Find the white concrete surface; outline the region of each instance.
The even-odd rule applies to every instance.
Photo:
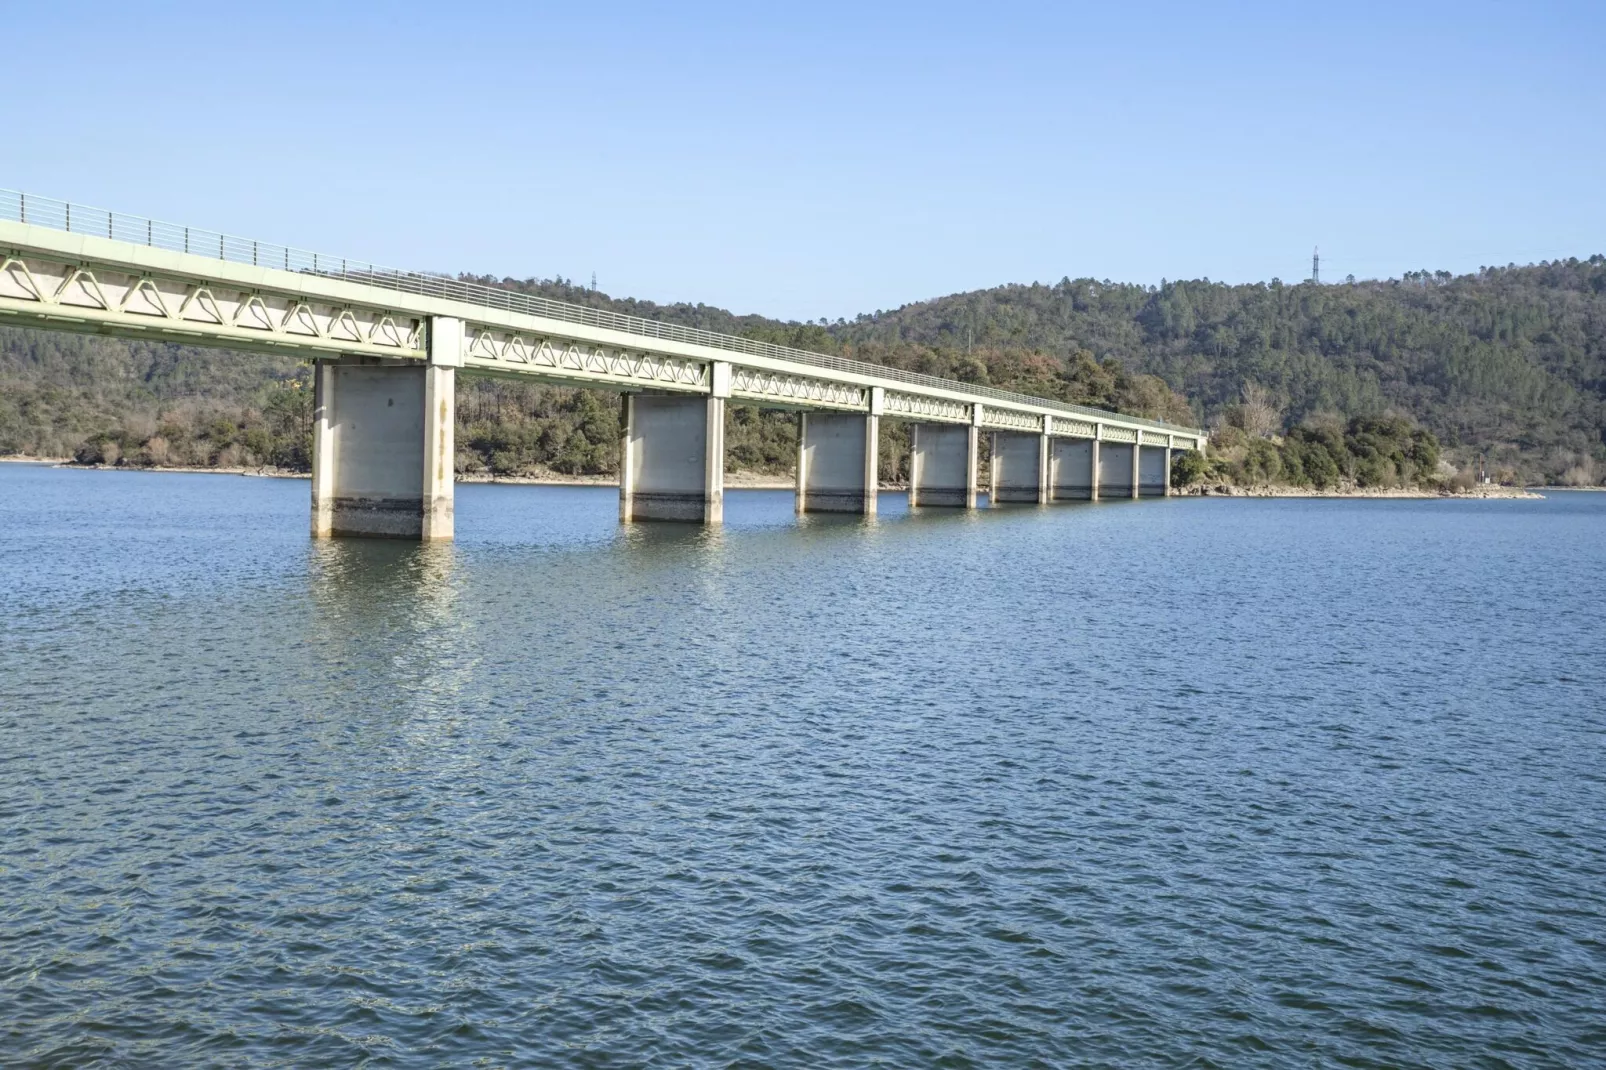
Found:
[[[993,433],[989,500],[992,505],[1009,502],[1026,503],[1041,503],[1046,501],[1046,484],[1042,467],[1043,447],[1047,437],[1040,434],[999,431]]]
[[[621,453],[620,518],[625,521],[657,520],[715,524],[723,522],[724,399],[705,395],[659,394],[627,394]]]
[[[866,414],[813,412],[798,414],[797,513],[831,512],[875,515],[878,483],[878,444],[879,416]]]
[[[1099,466],[1098,495],[1099,499],[1120,499],[1133,497],[1135,482],[1133,459],[1135,446],[1123,443],[1101,442],[1099,446]]]
[[[1168,484],[1169,452],[1166,448],[1149,446],[1142,449],[1140,457],[1140,470],[1139,487],[1140,495],[1144,497],[1166,496]]]
[[[911,461],[909,503],[912,508],[930,506],[975,508],[977,496],[977,464],[979,429],[975,425],[916,423],[910,425]]]
[[[349,535],[419,539],[423,534],[423,476],[425,469],[425,401],[427,369],[422,365],[401,366],[354,363],[359,357],[319,367],[315,403],[313,534],[320,537]]]
[[[1051,441],[1050,499],[1055,501],[1068,500],[1090,500],[1094,498],[1095,484],[1093,469],[1096,444],[1093,440],[1057,437]]]

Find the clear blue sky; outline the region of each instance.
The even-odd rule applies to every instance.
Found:
[[[967,289],[1071,275],[1144,282],[1203,276],[1231,281],[1304,278],[1317,243],[1328,279],[1520,262],[1606,251],[1606,3],[1195,4],[843,4],[303,4],[10,4],[3,18],[10,105],[0,137],[0,186],[411,268],[598,279],[604,291],[665,301],[686,299],[783,317],[832,319]]]

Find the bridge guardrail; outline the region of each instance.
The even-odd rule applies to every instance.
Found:
[[[584,306],[441,275],[379,267],[373,264],[75,204],[0,188],[0,218],[76,233],[100,236],[161,249],[211,257],[228,262],[306,273],[408,293],[452,300],[664,340],[696,344],[732,352],[796,362],[825,369],[884,378],[916,386],[961,391],[1006,402],[1103,419],[1112,418],[1169,432],[1202,435],[1197,429],[1122,414],[876,364]]]

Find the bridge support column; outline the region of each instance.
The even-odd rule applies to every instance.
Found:
[[[348,356],[314,365],[314,419],[311,509],[312,537],[358,536],[439,541],[451,540],[454,526],[455,368],[461,365],[462,325],[454,318],[434,317],[429,324],[429,360],[425,364]]]
[[[911,507],[945,507],[976,508],[979,429],[973,422],[970,426],[955,424],[912,424],[910,430],[911,452],[909,502]]]
[[[1139,459],[1138,494],[1143,497],[1162,497],[1168,495],[1169,479],[1170,449],[1163,447],[1151,447],[1140,450]]]
[[[1047,446],[1047,435],[1012,432],[993,432],[989,504],[996,505],[1003,502],[1042,503],[1046,501],[1046,474],[1043,463]]]
[[[1051,500],[1096,500],[1097,494],[1097,440],[1055,437],[1051,444],[1051,477],[1050,494]]]
[[[676,521],[719,525],[723,516],[724,426],[725,396],[644,393],[625,395],[621,434],[620,483],[620,521]]]
[[[798,414],[798,446],[796,508],[798,514],[827,512],[875,515],[877,509],[879,416],[875,414],[822,412]]]
[[[1095,437],[1091,442],[1090,479],[1090,501],[1099,501],[1099,489],[1101,465],[1101,443],[1102,431],[1096,428]]]
[[[1038,437],[1039,454],[1038,463],[1038,474],[1039,478],[1037,504],[1048,504],[1051,500],[1051,458],[1052,440],[1049,430],[1052,418],[1044,416],[1044,431]]]
[[[1100,442],[1098,454],[1099,463],[1098,494],[1100,498],[1133,498],[1136,485],[1136,446],[1119,443]]]
[[[1134,442],[1131,448],[1132,465],[1131,472],[1131,499],[1136,500],[1141,497],[1141,483],[1142,455],[1141,444],[1140,440]]]

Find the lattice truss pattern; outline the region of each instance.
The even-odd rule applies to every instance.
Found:
[[[952,400],[888,391],[884,394],[884,407],[887,415],[938,421],[970,423],[970,405]]]
[[[1195,449],[1201,446],[1200,440],[1193,436],[1176,435],[1149,431],[1140,431],[1142,437],[1141,441],[1144,446],[1170,447],[1178,450]]]
[[[704,390],[709,386],[709,366],[705,362],[642,351],[622,349],[507,330],[470,325],[465,350],[465,364],[513,370],[545,377],[641,387]]]
[[[733,366],[731,385],[732,395],[782,404],[795,404],[812,408],[839,408],[861,410],[867,406],[866,389],[860,386],[754,368]]]
[[[183,338],[205,337],[239,344],[306,347],[339,352],[364,352],[413,357],[423,356],[424,340],[421,319],[385,309],[323,302],[296,295],[144,274],[134,274],[27,257],[5,256],[0,263],[0,312],[101,325],[100,329]]]
[[[1043,417],[1031,413],[1002,409],[989,405],[983,406],[982,421],[983,427],[1034,432],[1041,432],[1043,425]]]
[[[1097,427],[1091,422],[1055,416],[1051,418],[1051,433],[1059,436],[1089,438],[1095,437]]]
[[[287,290],[245,289],[239,283],[126,271],[117,267],[12,253],[0,255],[0,320],[132,335],[207,342],[244,348],[291,348],[412,358],[427,356],[423,317],[382,307],[337,302]],[[708,391],[712,377],[711,362],[520,331],[509,327],[471,323],[465,327],[465,365],[550,379],[627,388]],[[732,364],[731,395],[786,407],[865,410],[869,401],[867,387],[815,377]],[[971,404],[904,391],[886,390],[883,411],[892,418],[969,424]],[[1041,415],[983,404],[982,421],[986,427],[1030,432],[1044,429]],[[1047,428],[1050,434],[1092,438],[1097,430],[1093,422],[1051,415]],[[1101,438],[1113,442],[1138,442],[1138,430],[1104,424]],[[1143,445],[1167,446],[1167,434],[1144,431]],[[1175,435],[1175,448],[1198,448],[1196,437]]]

